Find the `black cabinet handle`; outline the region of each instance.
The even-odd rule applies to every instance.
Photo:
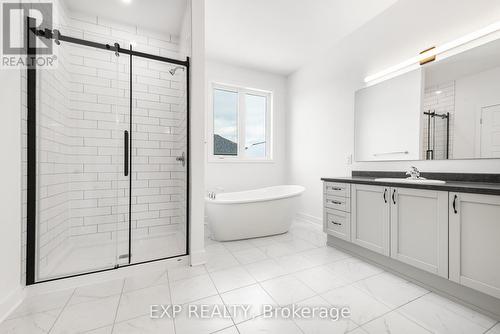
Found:
[[[456,202],[458,198],[457,194],[456,196],[455,194],[454,198],[452,206],[453,206],[454,213],[457,214],[458,212],[456,208]]]
[[[343,224],[333,221],[330,222],[335,225],[341,226]]]
[[[129,134],[127,130],[125,130],[124,133],[124,176],[128,176],[129,174]]]
[[[383,196],[384,202],[387,203],[387,196],[386,198],[387,194],[387,188],[385,188]]]
[[[342,202],[331,200],[329,201],[333,204],[340,205],[342,204]]]
[[[392,194],[392,198],[393,204],[396,204],[395,196],[396,192],[396,189],[394,189]]]

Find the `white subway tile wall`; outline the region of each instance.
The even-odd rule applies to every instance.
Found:
[[[453,129],[455,102],[455,81],[450,81],[435,85],[426,87],[424,93],[423,112],[434,111],[439,114],[443,114],[450,113],[449,140],[449,159],[453,159],[453,137],[454,133]],[[431,137],[431,143],[435,143],[434,159],[446,159],[446,119],[436,118],[435,121],[435,138]],[[423,149],[423,153],[422,159],[426,159],[426,152],[428,145],[428,129],[427,116],[423,115],[422,145]],[[431,118],[431,129],[433,127]]]
[[[58,47],[58,67],[54,70],[39,70],[37,86],[38,104],[37,134],[38,156],[38,195],[37,210],[38,274],[40,279],[72,273],[67,271],[99,269],[114,264],[119,255],[128,253],[129,179],[123,175],[123,142],[124,130],[129,130],[130,80],[130,57],[123,54],[118,57],[112,52],[64,43]],[[157,61],[133,57],[133,70],[131,170],[132,188],[132,262],[138,262],[163,257],[183,254],[186,250],[186,169],[175,158],[187,152],[187,112],[186,71],[179,70],[174,76],[168,72],[174,65]],[[100,18],[70,13],[57,1],[58,6],[56,24],[63,34],[109,44],[117,42],[125,49],[132,43],[135,50],[179,59],[178,37],[148,32],[137,27],[114,23]],[[87,264],[96,268],[78,268],[63,265],[75,248],[104,246],[100,259]],[[159,243],[153,252],[145,245],[150,238],[165,237],[165,246]],[[26,109],[23,118],[23,141],[26,148]],[[26,224],[22,224],[24,245],[26,241]],[[22,159],[26,176],[26,149]],[[24,203],[26,203],[26,183],[24,183]]]

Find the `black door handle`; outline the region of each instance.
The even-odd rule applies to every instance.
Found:
[[[387,188],[385,188],[384,191],[383,198],[385,203],[387,203],[387,197],[386,199],[387,192]]]
[[[458,198],[457,194],[456,196],[455,194],[454,198],[452,206],[453,206],[454,213],[457,214],[458,212],[456,208],[456,202]]]
[[[397,204],[396,203],[395,197],[396,189],[394,189],[392,194],[392,198],[393,204]]]
[[[129,134],[127,130],[125,130],[124,133],[124,176],[128,176],[129,174]]]

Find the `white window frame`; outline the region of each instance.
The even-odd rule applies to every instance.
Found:
[[[273,138],[273,92],[269,91],[213,82],[211,86],[209,97],[209,115],[207,124],[208,144],[209,146],[207,151],[209,162],[235,162],[233,163],[243,162],[272,163],[274,147]],[[228,91],[238,93],[238,113],[237,117],[238,123],[238,152],[236,156],[218,155],[214,155],[214,107],[213,98],[215,89]],[[248,94],[266,97],[267,106],[266,113],[266,157],[262,158],[248,157],[245,156],[245,126],[246,114],[245,95]]]

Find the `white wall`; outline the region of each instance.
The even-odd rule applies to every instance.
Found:
[[[286,77],[246,68],[212,61],[207,61],[207,94],[211,94],[211,86],[213,82],[269,91],[273,91],[273,162],[215,162],[207,161],[206,174],[206,184],[207,190],[237,191],[282,184],[285,184],[285,125],[286,103]],[[207,117],[212,108],[207,98]],[[209,134],[207,130],[207,143]]]
[[[21,288],[21,209],[21,116],[21,78],[19,70],[0,70],[0,101],[2,101],[2,120],[0,124],[0,141],[2,156],[2,162],[0,166],[0,258],[0,323],[7,312],[19,301]]]
[[[204,213],[205,201],[205,166],[204,162],[205,152],[204,138],[205,116],[205,30],[205,0],[191,0],[190,2],[192,13],[190,20],[192,29],[191,36],[188,37],[191,43],[192,57],[191,61],[190,94],[190,175],[190,245],[191,265],[196,265],[206,263],[204,244],[204,221],[205,217]]]
[[[374,161],[391,159],[398,160],[418,159],[420,155],[420,109],[422,97],[422,85],[423,74],[421,70],[416,70],[367,88],[357,91],[355,99],[355,158],[360,161]],[[406,154],[394,153],[395,152],[407,152]],[[398,123],[398,127],[391,126]]]
[[[480,147],[481,135],[478,123],[481,113],[482,108],[489,106],[500,104],[500,67],[490,70],[457,79],[455,85],[455,125],[454,152],[455,156],[459,156],[476,157],[480,156]]]
[[[403,170],[409,166],[410,162],[378,162],[347,164],[345,158],[353,152],[353,125],[354,91],[361,87],[365,76],[379,71],[414,56],[431,45],[438,45],[479,29],[500,19],[500,2],[493,0],[463,1],[444,0],[400,0],[380,15],[346,38],[332,49],[320,55],[315,55],[311,62],[289,77],[289,114],[287,114],[287,144],[289,172],[289,182],[305,185],[307,189],[301,200],[300,212],[316,217],[321,217],[322,193],[320,178],[331,176],[344,176],[349,174],[351,169],[378,170]],[[498,172],[500,168],[500,160],[451,161],[411,162],[424,171]]]

